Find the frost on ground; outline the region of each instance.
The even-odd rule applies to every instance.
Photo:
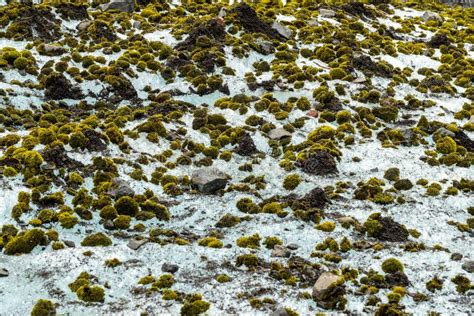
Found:
[[[474,134],[474,9],[446,6],[432,2],[421,4],[380,1],[335,5],[306,1],[265,1],[261,4],[229,3],[193,4],[176,1],[138,1],[132,13],[124,2],[114,9],[82,4],[8,4],[0,1],[0,250],[0,315],[103,315],[199,315],[312,315],[320,313],[395,315],[431,313],[469,315],[473,307],[474,235],[473,170]]]

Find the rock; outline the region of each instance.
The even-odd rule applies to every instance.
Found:
[[[289,314],[285,308],[286,307],[279,306],[281,307],[279,307],[274,311],[269,315],[271,316],[289,316]]]
[[[327,203],[331,203],[325,192],[322,188],[318,187],[316,187],[308,193],[303,197],[302,202],[306,204],[311,208],[318,208],[322,209]]]
[[[432,12],[426,11],[422,16],[422,18],[425,22],[430,20],[434,20],[440,22],[444,21],[443,20],[443,18],[438,14],[434,12]]]
[[[319,12],[319,16],[325,18],[330,18],[335,17],[336,13],[334,10],[326,9],[320,9]]]
[[[0,278],[3,277],[8,277],[9,275],[9,274],[8,270],[4,269],[5,268],[0,268]]]
[[[409,233],[407,229],[402,225],[396,222],[390,217],[381,217],[377,220],[381,226],[378,230],[374,232],[372,236],[378,239],[383,241],[398,242],[403,242],[408,241]]]
[[[127,246],[133,250],[136,250],[149,241],[147,240],[149,239],[139,239],[133,238],[128,242]]]
[[[326,175],[339,173],[338,172],[336,161],[333,156],[325,151],[319,151],[314,154],[310,155],[306,160],[298,162],[296,165],[302,169],[306,173],[317,175]]]
[[[87,20],[80,22],[76,27],[76,28],[79,32],[83,32],[87,30],[92,23],[91,21]]]
[[[463,256],[461,253],[453,253],[451,256],[451,260],[455,261],[459,261],[462,260]]]
[[[125,180],[118,178],[114,178],[112,181],[112,186],[110,190],[107,193],[113,196],[117,199],[124,196],[128,196],[133,197],[135,194],[135,192],[129,185]]]
[[[179,270],[179,266],[174,264],[164,263],[161,269],[163,272],[170,273],[174,274],[175,273]]]
[[[462,269],[463,269],[468,272],[470,273],[474,273],[474,261],[466,261],[466,262],[462,264]]]
[[[438,33],[431,37],[427,44],[431,47],[434,48],[438,48],[443,45],[448,46],[452,45],[451,44],[451,42],[449,39],[446,34]]]
[[[75,243],[72,241],[68,240],[64,240],[63,242],[67,247],[71,248],[75,248]]]
[[[459,146],[462,146],[468,150],[466,151],[470,151],[470,152],[474,151],[474,140],[470,139],[470,138],[466,133],[461,130],[459,130],[455,133],[454,138],[454,139]]]
[[[277,128],[270,130],[268,133],[269,138],[273,140],[281,140],[285,138],[288,138],[292,136],[292,134],[283,128]]]
[[[341,276],[336,275],[330,272],[325,272],[321,274],[314,285],[312,294],[313,298],[317,303],[320,306],[327,309],[334,309],[338,304],[340,300],[345,293],[345,290],[343,286],[344,278]]]
[[[138,21],[134,21],[132,25],[134,28],[139,29],[141,25],[142,24]]]
[[[63,47],[58,46],[49,44],[44,44],[44,45],[42,48],[42,52],[47,55],[57,56],[60,55],[64,54],[66,51]]]
[[[284,246],[280,245],[275,245],[271,253],[271,257],[276,257],[287,258],[291,256],[291,252]]]
[[[345,216],[337,219],[338,222],[342,224],[340,225],[355,225],[357,223],[356,219],[350,216]]]
[[[239,143],[239,144],[235,150],[235,154],[236,153],[242,156],[250,156],[258,152],[258,151],[252,138],[249,134],[245,134],[241,139]]]
[[[390,287],[397,286],[401,286],[405,287],[409,286],[410,283],[408,277],[402,272],[398,271],[394,273],[385,274],[385,280],[389,286]]]
[[[272,42],[266,41],[260,38],[257,38],[256,42],[255,40],[256,47],[255,47],[257,51],[265,55],[267,55],[271,54],[275,52],[275,49]]]
[[[241,26],[249,33],[261,33],[265,34],[269,37],[277,40],[284,41],[285,37],[281,35],[278,31],[260,19],[255,11],[248,4],[241,2],[235,9],[237,15],[237,19]]]
[[[111,2],[104,4],[100,5],[100,9],[104,11],[111,10],[116,10],[130,13],[133,12],[134,8],[135,2],[134,0],[112,0]]]
[[[287,245],[287,248],[291,250],[297,250],[299,247],[300,246],[294,243],[291,243]]]
[[[103,225],[105,229],[109,230],[113,230],[115,229],[115,225],[113,221],[114,220],[109,219],[105,221]]]
[[[288,27],[276,21],[275,21],[272,26],[272,28],[276,30],[280,35],[287,39],[290,39],[293,33]]]
[[[45,97],[48,99],[58,100],[65,99],[82,99],[83,95],[81,90],[78,86],[74,87],[68,79],[61,73],[53,73],[47,77],[44,84],[45,92]]]
[[[192,186],[201,192],[207,194],[216,192],[217,190],[224,189],[228,181],[228,178],[226,174],[215,168],[204,168],[193,172],[191,180]]]

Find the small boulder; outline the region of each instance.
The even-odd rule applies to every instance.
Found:
[[[317,303],[320,306],[327,309],[333,309],[337,307],[341,299],[345,293],[344,285],[344,278],[330,272],[325,272],[321,274],[314,285],[312,294],[313,298]]]
[[[474,261],[466,261],[466,262],[462,264],[462,269],[463,269],[468,272],[470,273],[474,273]]]
[[[87,30],[92,23],[92,21],[87,20],[80,22],[76,27],[76,28],[79,32],[83,32]]]
[[[291,137],[293,135],[283,128],[277,128],[270,130],[268,133],[269,138],[273,140],[280,140]]]
[[[114,178],[112,181],[112,186],[110,190],[107,193],[113,196],[117,199],[124,196],[128,196],[133,197],[135,194],[134,190],[133,190],[125,180],[118,178]]]
[[[442,22],[443,20],[443,18],[438,14],[434,12],[432,12],[426,11],[422,16],[422,18],[425,22],[430,20],[434,20],[438,22]]]
[[[291,252],[284,246],[280,245],[275,245],[271,253],[271,257],[274,257],[287,258],[291,256]]]
[[[63,54],[67,51],[63,47],[55,45],[49,44],[44,44],[41,49],[41,52],[49,56],[58,56]]]
[[[225,188],[228,182],[228,178],[226,174],[215,168],[204,168],[193,172],[191,180],[192,186],[198,190],[203,193],[209,194]]]
[[[286,26],[280,23],[275,21],[272,26],[272,28],[276,30],[280,35],[287,39],[290,39],[292,35],[293,32]]]
[[[176,273],[179,269],[179,266],[174,264],[164,263],[161,268],[162,272],[168,273],[172,273],[172,274]]]
[[[148,239],[141,239],[133,238],[128,242],[127,246],[133,250],[137,250],[138,249],[143,245],[148,242]]]
[[[64,240],[63,242],[67,247],[71,248],[75,248],[75,243],[72,241],[68,240]]]
[[[325,18],[330,18],[335,17],[336,13],[334,10],[326,9],[320,9],[319,12],[319,16]]]
[[[5,268],[0,268],[0,278],[3,277],[8,277],[9,275],[9,274],[8,270],[4,269]]]
[[[111,2],[104,4],[100,5],[100,9],[104,11],[111,10],[116,10],[130,13],[134,11],[135,1],[133,0],[112,0]]]
[[[252,138],[249,134],[245,134],[240,140],[239,144],[235,150],[235,154],[236,153],[242,156],[250,156],[257,153],[258,151],[254,142]]]

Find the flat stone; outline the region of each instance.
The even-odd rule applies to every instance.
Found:
[[[67,247],[71,248],[75,248],[75,243],[72,241],[68,240],[64,240],[63,242]]]
[[[128,242],[127,246],[133,250],[137,250],[138,249],[143,245],[148,242],[148,239],[139,239],[133,238]]]
[[[281,245],[275,245],[271,253],[271,257],[276,257],[287,258],[291,256],[291,252],[285,247]]]
[[[462,269],[463,269],[468,272],[470,273],[474,273],[474,261],[466,261],[466,262],[462,264]]]
[[[161,269],[163,272],[170,273],[174,274],[175,273],[179,270],[179,266],[174,264],[164,263]]]
[[[273,140],[281,140],[285,138],[288,138],[292,136],[292,134],[283,128],[277,128],[270,130],[268,133],[269,138]]]
[[[133,12],[134,8],[135,2],[134,0],[112,0],[111,2],[104,4],[100,5],[100,9],[104,11],[111,10],[116,10],[130,13]]]
[[[124,196],[128,196],[133,197],[135,194],[135,192],[125,180],[118,178],[114,178],[112,181],[112,187],[107,193],[115,197],[115,198],[119,198]]]
[[[300,246],[294,243],[291,243],[287,245],[287,248],[291,250],[297,250],[299,247]]]
[[[9,274],[8,270],[4,269],[5,268],[0,268],[0,277],[8,277],[9,275]]]
[[[319,12],[319,16],[326,18],[330,18],[335,17],[336,13],[334,10],[326,9],[320,9]]]
[[[435,20],[435,21],[442,22],[443,20],[443,18],[438,14],[434,12],[432,12],[426,11],[422,16],[422,18],[424,21]]]
[[[276,30],[280,35],[288,39],[291,38],[291,37],[293,33],[288,27],[280,23],[275,21],[272,26],[272,28]]]
[[[219,170],[211,167],[212,168],[204,168],[193,172],[191,180],[192,186],[198,190],[203,193],[213,193],[217,191],[226,187],[228,180],[227,175]]]

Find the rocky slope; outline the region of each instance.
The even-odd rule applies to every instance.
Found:
[[[109,314],[145,315],[176,314],[312,315],[326,313],[393,315],[438,313],[459,315],[472,313],[474,254],[473,154],[474,150],[474,10],[427,1],[373,1],[341,4],[313,1],[261,1],[257,3],[140,0],[135,2],[74,4],[59,2],[0,4],[0,249],[0,315]]]

